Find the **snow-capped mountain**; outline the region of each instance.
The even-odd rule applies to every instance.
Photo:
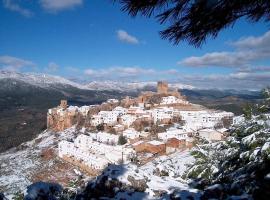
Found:
[[[74,82],[59,76],[47,75],[48,74],[30,73],[24,73],[8,71],[0,71],[0,80],[3,79],[10,79],[15,80],[22,81],[31,85],[33,85],[38,87],[47,88],[56,85],[66,86],[70,86],[75,87],[81,89],[87,89],[85,86]]]
[[[155,89],[156,87],[156,82],[152,81],[144,82],[132,82],[110,81],[92,81],[86,84],[83,84],[75,82],[59,76],[45,74],[33,73],[24,73],[8,71],[0,71],[0,79],[10,79],[15,80],[22,81],[31,85],[44,88],[49,88],[56,85],[66,87],[64,86],[69,86],[74,87],[80,89],[88,90],[109,91],[117,91],[128,92],[144,90]],[[179,83],[171,83],[168,85],[172,88],[185,89],[194,89],[194,87],[190,85],[187,85]]]
[[[153,81],[145,82],[131,82],[111,81],[92,81],[85,86],[88,88],[94,90],[108,90],[127,91],[134,91],[143,90],[152,89],[156,88],[156,85],[157,83]],[[179,83],[169,83],[169,87],[173,88],[184,89],[194,89],[194,87],[190,85],[187,85]]]

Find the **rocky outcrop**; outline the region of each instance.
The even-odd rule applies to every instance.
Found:
[[[79,122],[80,116],[80,115],[77,110],[70,111],[66,109],[64,110],[60,110],[60,113],[57,107],[52,109],[51,108],[47,115],[47,128],[59,132],[57,131],[62,131],[66,129],[71,127]]]
[[[133,189],[134,187],[135,191],[141,192],[145,192],[146,188],[148,188],[147,184],[147,180],[145,179],[136,179],[132,176],[129,175],[127,178],[127,179],[131,184],[131,185]]]

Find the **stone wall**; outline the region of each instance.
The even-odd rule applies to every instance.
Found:
[[[57,112],[57,108],[53,108],[51,113],[48,113],[47,116],[47,128],[52,130],[56,131],[56,132],[65,130],[65,129],[69,128],[78,123],[80,118],[80,114],[77,111],[71,112],[64,110],[61,115],[58,113]]]

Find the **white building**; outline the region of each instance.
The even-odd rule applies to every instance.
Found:
[[[137,115],[141,115],[145,114],[145,111],[143,107],[137,106],[129,106],[131,107],[127,110],[127,114],[135,115],[139,116]]]
[[[115,114],[122,115],[127,113],[127,109],[119,106],[117,107],[116,107],[111,111],[114,112]]]
[[[120,101],[116,99],[108,99],[107,102],[110,103],[118,103]]]
[[[233,117],[234,114],[230,112],[226,112],[212,111],[202,110],[204,111],[181,111],[179,112],[182,119],[183,120],[186,122],[185,127],[186,127],[195,131],[196,130],[204,128],[214,128],[217,124],[222,122],[222,118],[227,117]]]
[[[103,123],[108,124],[115,124],[117,121],[118,114],[117,112],[107,111],[100,111],[98,115],[100,115],[102,117],[103,121]]]
[[[108,164],[109,163],[107,159],[104,158],[91,153],[85,148],[79,148],[73,143],[66,141],[61,141],[58,146],[59,156],[61,158],[63,158],[65,156],[76,160],[79,162],[80,162],[93,169],[100,170],[104,169]]]
[[[114,145],[118,143],[118,140],[119,136],[117,135],[111,134],[104,132],[99,132],[97,133],[90,133],[89,136],[95,141],[107,144],[112,144]]]
[[[116,124],[117,122],[118,117],[123,115],[126,114],[127,111],[128,110],[122,107],[118,106],[111,111],[100,111],[97,115],[93,115],[91,119],[91,125],[96,126],[103,123],[107,124],[112,125]]]
[[[88,112],[89,111],[91,107],[89,106],[81,106],[83,107],[79,107],[78,110],[83,116],[87,116]]]
[[[210,129],[203,129],[198,131],[199,136],[209,141],[219,141],[223,139],[223,134],[220,132],[216,130]]]
[[[185,129],[170,128],[170,129],[165,132],[161,133],[158,133],[158,138],[164,141],[166,141],[171,138],[175,138],[179,140],[186,140],[190,131],[189,131]]]
[[[162,107],[154,109],[152,111],[152,116],[154,120],[155,123],[162,120],[167,119],[172,119],[174,115],[174,109],[170,107]]]
[[[127,127],[130,127],[137,118],[135,115],[125,114],[121,116],[120,115],[120,120],[123,125]]]
[[[93,115],[91,118],[91,125],[94,126],[98,126],[98,125],[103,123],[103,117],[100,115]]]
[[[59,157],[63,158],[65,156],[74,159],[79,162],[88,166],[91,168],[99,170],[103,169],[110,163],[118,164],[120,161],[125,163],[129,161],[132,156],[135,155],[135,151],[131,147],[127,146],[120,146],[118,145],[114,146],[95,141],[91,136],[84,135],[80,135],[75,139],[74,143],[66,141],[59,142],[58,151],[59,149]]]
[[[162,97],[161,105],[177,104],[185,104],[185,105],[189,104],[189,102],[185,100],[177,98],[178,97],[172,96],[168,96],[166,97]]]
[[[134,128],[130,128],[123,131],[123,136],[124,136],[128,139],[135,139],[140,137],[140,135],[141,137],[140,132],[136,131]]]

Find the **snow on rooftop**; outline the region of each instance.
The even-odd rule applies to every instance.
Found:
[[[140,145],[141,144],[145,142],[141,140],[137,142],[132,144],[134,146]]]
[[[155,140],[152,140],[152,141],[147,142],[148,144],[155,145],[156,146],[157,145],[161,145],[166,143]]]

